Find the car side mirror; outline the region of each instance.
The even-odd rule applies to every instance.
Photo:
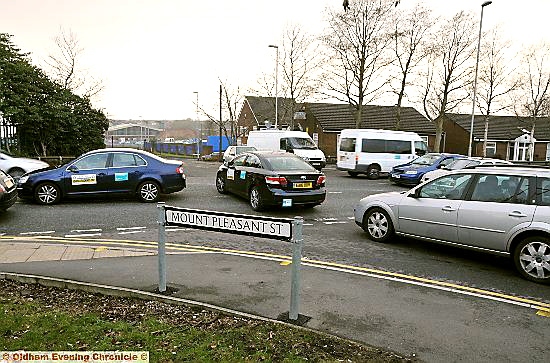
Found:
[[[412,192],[408,194],[408,197],[413,198],[420,198],[420,192],[421,188],[418,188],[416,189]]]
[[[78,166],[77,168],[74,164],[70,166],[69,166],[68,170],[71,172],[77,172],[79,171]]]

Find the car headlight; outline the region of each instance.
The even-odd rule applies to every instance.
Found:
[[[21,176],[18,181],[19,184],[23,184],[27,182],[29,178],[29,176]]]
[[[409,170],[408,172],[407,170],[405,174],[412,175],[416,175],[418,172],[414,170]]]

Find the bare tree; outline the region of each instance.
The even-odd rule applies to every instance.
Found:
[[[56,54],[50,54],[46,62],[51,69],[53,80],[64,88],[68,89],[85,97],[90,98],[96,95],[104,89],[101,81],[95,79],[88,74],[86,70],[80,67],[80,58],[84,51],[80,46],[77,37],[70,30],[67,34],[64,30],[60,30],[60,34],[54,38],[57,49]]]
[[[510,109],[511,105],[504,97],[510,94],[517,89],[520,83],[519,78],[515,76],[516,70],[514,66],[514,59],[510,57],[511,42],[501,40],[498,27],[490,32],[488,37],[482,37],[489,40],[488,44],[482,47],[482,54],[479,71],[477,90],[478,97],[476,99],[479,108],[484,116],[484,130],[483,157],[487,157],[487,140],[489,125],[489,119],[491,114]]]
[[[283,40],[281,63],[284,95],[296,101],[291,103],[292,109],[296,103],[300,103],[314,94],[318,88],[319,82],[318,71],[320,68],[321,61],[319,45],[314,38],[304,32],[299,25],[293,25],[286,29]],[[291,109],[291,129],[295,128],[293,123],[295,110]]]
[[[419,5],[418,5],[406,13],[395,11],[394,20],[393,44],[392,49],[395,55],[396,65],[399,69],[399,75],[391,79],[397,84],[393,86],[393,92],[397,95],[396,114],[396,122],[395,126],[396,130],[400,130],[401,126],[401,108],[404,97],[406,97],[406,88],[411,85],[409,78],[414,70],[429,54],[426,44],[428,37],[434,23],[434,20],[431,15],[431,11]]]
[[[333,56],[326,83],[327,95],[352,105],[355,109],[356,127],[361,127],[363,106],[371,102],[379,96],[383,87],[388,83],[387,77],[379,76],[383,69],[391,63],[385,52],[392,39],[389,25],[390,15],[394,7],[394,1],[386,0],[357,0],[352,2],[344,13],[328,9],[329,29],[324,39]]]
[[[473,20],[473,16],[464,12],[459,12],[451,19],[443,24],[435,34],[432,52],[429,58],[428,69],[425,75],[426,82],[424,86],[423,97],[423,105],[426,116],[435,123],[436,129],[435,151],[440,151],[444,118],[445,114],[455,110],[461,103],[469,97],[467,88],[472,79],[472,65],[471,60],[474,49],[475,35],[474,31],[476,22]]]
[[[237,128],[238,106],[242,104],[243,96],[239,87],[235,88],[220,79],[220,98],[221,104],[218,103],[218,109],[221,108],[221,118],[214,116],[218,113],[209,111],[199,105],[196,105],[198,110],[219,128],[221,128],[223,134],[234,144],[236,139],[246,134],[250,131],[243,128]]]
[[[537,118],[549,115],[550,103],[550,45],[544,42],[530,47],[524,52],[522,70],[523,79],[521,92],[516,103],[517,107],[515,111],[516,115],[528,117],[531,121],[531,128],[530,132],[531,142],[529,148],[529,160],[533,161],[534,155],[534,135],[536,122]]]

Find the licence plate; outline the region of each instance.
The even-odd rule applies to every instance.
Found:
[[[312,182],[305,182],[303,183],[295,183],[293,184],[293,188],[311,188],[312,186]]]
[[[11,178],[5,178],[4,181],[5,184],[8,189],[12,187],[13,186],[13,182]]]

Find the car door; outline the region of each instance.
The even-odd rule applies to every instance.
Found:
[[[405,197],[401,201],[398,207],[398,231],[405,234],[431,239],[452,242],[458,242],[457,219],[458,211],[469,184],[472,178],[472,174],[455,174],[442,177],[424,185],[412,191]]]
[[[83,157],[70,164],[64,172],[62,185],[64,185],[65,193],[69,195],[74,194],[107,193],[109,188],[109,171],[107,167],[108,163],[109,153],[107,152],[90,154]]]
[[[137,185],[141,179],[147,164],[140,156],[133,153],[119,152],[112,153],[111,165],[109,169],[109,174],[108,178],[109,182],[109,192],[131,192],[137,190]]]
[[[243,171],[244,166],[244,162],[248,154],[245,154],[238,156],[228,163],[226,174],[226,186],[227,190],[233,193],[238,194],[242,194],[242,177],[246,178],[246,172],[241,175],[241,171]]]
[[[470,197],[461,204],[458,216],[459,243],[499,251],[505,251],[510,235],[524,226],[528,226],[532,221],[537,206],[533,203],[534,181],[529,177],[509,175],[480,175],[476,180]]]

